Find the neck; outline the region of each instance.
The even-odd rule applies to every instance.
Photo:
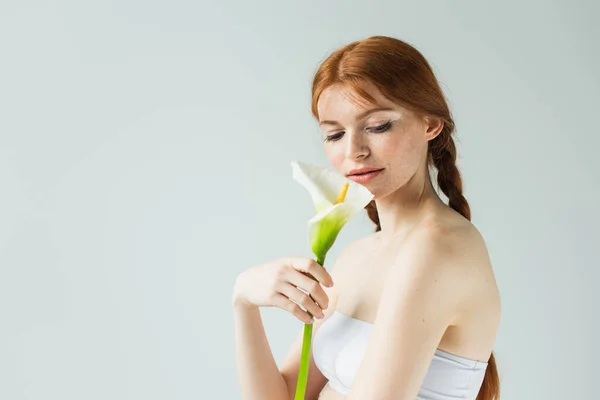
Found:
[[[403,186],[394,192],[382,198],[376,200],[376,204],[381,228],[380,236],[384,238],[390,239],[394,237],[403,237],[413,228],[436,208],[441,205],[445,205],[436,192],[432,184],[428,173],[421,177],[416,174]]]

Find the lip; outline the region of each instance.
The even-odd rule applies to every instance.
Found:
[[[351,175],[360,174],[361,174],[369,172],[382,170],[384,168],[375,168],[363,167],[365,168],[355,169],[351,170],[347,175],[349,178]]]
[[[354,174],[355,175],[348,175],[348,178],[358,183],[364,183],[370,181],[376,177],[383,172],[383,169],[364,169],[371,171],[369,172],[358,175]]]

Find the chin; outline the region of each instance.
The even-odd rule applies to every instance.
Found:
[[[402,187],[391,187],[388,185],[376,185],[370,186],[369,183],[362,185],[369,190],[373,195],[373,200],[376,201],[386,197],[392,195],[398,191]]]
[[[361,183],[362,186],[369,190],[374,197],[373,196],[373,201],[377,200],[387,195],[387,191],[381,189],[383,188],[379,187],[377,186],[379,185],[375,185],[368,183]]]

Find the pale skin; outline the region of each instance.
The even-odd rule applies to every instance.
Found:
[[[304,322],[307,314],[286,297],[294,298],[316,317],[312,338],[334,310],[373,324],[372,335],[349,394],[344,397],[326,385],[327,380],[316,367],[311,357],[306,394],[306,400],[392,400],[414,400],[437,348],[467,358],[487,362],[492,351],[500,321],[501,308],[499,293],[484,239],[473,224],[445,204],[433,189],[427,169],[427,143],[439,134],[444,122],[430,116],[422,116],[385,98],[373,85],[367,89],[377,101],[377,105],[358,104],[342,86],[333,86],[323,92],[318,101],[319,120],[336,122],[321,124],[325,152],[332,166],[345,176],[350,170],[365,167],[385,168],[376,178],[362,184],[374,194],[382,230],[350,244],[327,270],[310,260],[297,258],[274,261],[251,269],[238,279],[232,300],[235,312],[237,365],[244,399],[271,398],[277,400],[293,399],[299,366],[302,343],[302,328],[280,368],[275,365],[257,309],[261,306],[275,306],[285,309]],[[304,288],[311,293],[317,304],[301,294],[294,286]],[[308,271],[323,284],[317,284],[298,271]],[[392,110],[363,114],[377,107],[388,107]],[[257,284],[256,279],[269,283]]]

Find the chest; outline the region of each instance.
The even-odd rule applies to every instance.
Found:
[[[374,321],[386,280],[386,276],[398,253],[397,246],[383,245],[375,243],[362,246],[359,250],[346,259],[339,266],[340,274],[336,282],[338,298],[336,309],[345,314],[364,321]]]

